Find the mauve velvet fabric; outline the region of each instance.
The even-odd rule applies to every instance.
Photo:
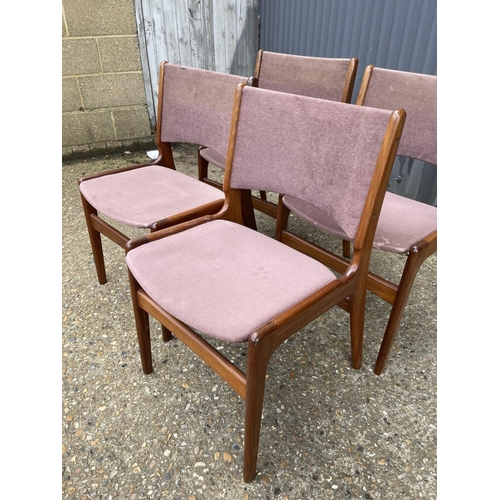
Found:
[[[363,107],[255,88],[246,86],[244,90],[232,169],[231,186],[235,188],[262,190],[290,195],[314,205],[336,221],[350,239],[354,238],[383,139],[392,111]]]
[[[433,232],[437,226],[437,211],[435,207],[388,192],[386,192],[382,209],[377,227],[373,245],[376,249],[397,253],[406,253],[413,245]],[[351,240],[335,221],[317,208],[296,198],[285,196],[282,202],[295,213],[313,225],[340,238]]]
[[[437,76],[377,68],[374,68],[372,73],[363,106],[395,110],[393,109],[404,108],[407,114],[404,128],[398,150],[398,154],[422,160],[437,165]]]
[[[219,168],[223,169],[225,168],[226,160],[225,156],[212,149],[208,147],[200,150],[200,155],[205,159],[211,164]]]
[[[259,88],[336,101],[341,100],[346,80],[347,70],[351,59],[310,57],[284,54],[264,51],[262,58],[258,84]],[[225,169],[225,156],[218,153],[208,148],[201,150],[200,155],[213,165],[221,169]]]
[[[398,154],[411,157],[435,164],[437,163],[437,77],[433,76],[378,68],[374,68],[370,80],[363,106],[385,109],[394,109],[403,108],[407,113],[405,124],[398,150]],[[405,253],[415,244],[436,230],[437,226],[437,208],[390,192],[386,193],[374,240],[374,248],[395,253]],[[323,230],[343,239],[352,240],[351,236],[342,229],[337,221],[326,214],[320,209],[295,197],[285,196],[282,201],[293,212]]]
[[[224,194],[218,189],[201,182],[187,175],[169,168],[158,166],[148,166],[103,176],[80,183],[80,189],[84,197],[103,214],[118,222],[134,227],[147,228],[157,221],[172,216],[217,200],[224,200]]]
[[[246,83],[248,78],[239,76],[171,64],[167,64],[165,68],[163,103],[163,112],[161,128],[161,140],[165,142],[185,142],[197,144],[212,148],[221,155],[226,155],[227,151],[233,104],[236,87],[241,83]]]
[[[340,101],[345,86],[347,70],[351,59],[311,57],[276,53],[264,51],[262,57],[258,86],[265,89],[319,98],[327,100]]]
[[[215,338],[230,342],[244,342],[259,327],[337,278],[328,268],[315,260],[256,231],[228,221],[216,220],[177,234],[143,245],[129,252],[126,258],[129,269],[148,295],[165,310],[188,325]]]

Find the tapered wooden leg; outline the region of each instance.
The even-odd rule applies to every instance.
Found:
[[[144,374],[149,374],[153,372],[151,349],[151,345],[149,319],[149,314],[139,307],[137,292],[140,288],[137,282],[129,270],[129,278],[132,301],[137,333],[142,367]]]
[[[204,179],[208,178],[208,167],[209,163],[206,159],[201,156],[200,151],[199,149],[197,154],[198,160],[198,177],[200,181],[204,181]]]
[[[162,325],[162,331],[163,341],[166,342],[172,340],[172,332]]]
[[[97,215],[97,210],[81,195],[82,202],[90,241],[99,283],[104,285],[107,281],[104,260],[102,245],[101,233],[93,228],[91,215]]]
[[[351,249],[350,242],[347,240],[342,240],[342,249],[343,257],[347,259],[350,258],[351,254]]]
[[[255,479],[261,424],[267,367],[271,355],[265,339],[255,343],[249,340],[246,382],[246,406],[245,429],[244,454],[244,469],[243,474],[245,482],[249,482]]]
[[[150,374],[153,370],[152,363],[149,318],[147,313],[140,308],[138,312],[139,320],[137,322],[137,332],[140,352],[141,362],[144,374]]]
[[[267,195],[266,191],[259,191],[260,197],[263,200],[267,200]]]
[[[361,368],[362,360],[363,341],[365,313],[366,291],[350,297],[349,303],[350,315],[351,349],[351,364],[352,368],[357,369]]]
[[[375,366],[374,371],[379,376],[384,369],[406,306],[414,281],[419,270],[426,257],[426,255],[415,247],[409,253],[400,281],[383,339],[379,352]]]
[[[257,226],[255,216],[254,207],[253,209],[251,190],[242,190],[241,195],[242,210],[243,218],[243,222],[245,226],[251,229],[257,230]]]
[[[282,231],[287,229],[288,222],[290,213],[290,209],[283,204],[282,199],[282,195],[280,195],[278,201],[276,223],[276,228],[275,239],[281,242],[281,235]]]

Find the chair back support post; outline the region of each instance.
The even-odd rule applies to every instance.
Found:
[[[160,65],[159,83],[158,90],[158,102],[157,119],[155,139],[159,152],[158,158],[154,162],[155,164],[162,165],[175,170],[175,164],[173,158],[172,148],[170,143],[166,143],[161,140],[161,125],[162,127],[164,109],[163,104],[163,100],[165,80],[165,68],[168,63],[164,60]]]
[[[222,187],[225,194],[225,203],[224,208],[226,211],[225,219],[252,227],[252,225],[248,225],[248,219],[253,217],[253,225],[255,225],[255,217],[252,205],[250,190],[235,189],[231,188],[230,183],[234,153],[234,149],[238,128],[242,97],[242,91],[245,85],[240,82],[235,91],[232,116],[226,160],[226,164]]]
[[[392,115],[389,122],[378,158],[371,184],[355,238],[353,243],[354,251],[353,259],[355,259],[355,255],[363,249],[366,240],[370,241],[370,249],[375,235],[377,222],[381,211],[385,195],[385,191],[377,188],[381,185],[386,186],[389,181],[391,170],[388,166],[392,166],[394,162],[403,130],[406,118],[406,111],[402,109],[398,109]],[[370,256],[370,252],[365,252],[365,257],[369,262]]]
[[[350,103],[352,98],[353,88],[354,90],[355,79],[359,62],[357,58],[351,58],[349,62],[344,88],[341,99],[341,102]]]
[[[360,87],[356,101],[356,105],[363,105],[366,94],[370,81],[372,73],[373,73],[374,65],[368,65],[365,69],[360,86]]]

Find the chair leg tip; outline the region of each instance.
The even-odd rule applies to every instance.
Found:
[[[385,359],[377,359],[376,364],[375,362],[374,372],[376,375],[380,375],[384,370],[385,366]]]
[[[103,285],[107,283],[107,278],[105,277],[103,278],[98,278],[98,281],[100,285]]]
[[[253,481],[255,479],[256,475],[256,473],[250,474],[245,474],[244,472],[243,478],[245,483],[249,483]]]

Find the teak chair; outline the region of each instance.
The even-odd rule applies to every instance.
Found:
[[[368,289],[392,305],[391,311],[374,370],[375,374],[381,374],[384,368],[411,291],[414,280],[422,263],[437,250],[437,208],[387,191],[374,240],[374,247],[383,251],[408,255],[405,267],[398,283],[393,283],[372,273],[368,274]],[[437,164],[437,76],[376,68],[371,65],[366,68],[356,104],[375,108],[390,109],[403,108],[407,113],[406,125],[398,150],[399,155]],[[293,237],[296,247],[320,258],[322,262],[341,272],[346,269],[347,261],[303,241],[287,229],[287,222],[290,211],[309,222],[344,241],[344,256],[352,239],[339,224],[338,219],[330,217],[310,203],[288,195],[283,197],[280,207],[280,220],[277,226],[277,239],[287,242]]]
[[[281,343],[330,308],[342,302],[350,310],[352,343],[356,358],[363,327],[367,272],[376,224],[404,121],[405,111],[390,112],[239,85],[236,94],[223,187],[225,195],[224,207],[215,215],[207,216],[130,241],[126,246],[131,290],[143,369],[146,374],[152,372],[152,364],[149,314],[161,323],[165,341],[173,334],[183,341],[227,382],[246,403],[244,451],[244,481],[251,481],[255,476],[267,366],[273,353]],[[341,214],[342,222],[354,241],[353,258],[345,273],[337,278],[331,270],[316,260],[246,226],[242,207],[250,189],[278,191],[319,203],[324,211],[333,215]],[[226,358],[197,332],[230,343],[246,343],[248,348],[246,374]]]
[[[358,62],[358,58],[328,58],[293,55],[260,50],[257,55],[254,73],[254,85],[260,88],[277,91],[341,102],[350,103],[354,86]],[[209,148],[200,148],[198,156],[199,179],[215,187],[222,188],[221,184],[214,180],[209,178],[208,166],[211,164],[221,169],[225,169],[225,157]],[[276,204],[268,200],[266,192],[261,192],[259,197],[253,196],[253,204],[256,209],[272,217],[276,217]]]
[[[102,245],[101,233],[123,248],[129,238],[99,214],[127,226],[153,231],[204,215],[216,213],[223,206],[224,196],[219,190],[183,173],[176,171],[170,144],[178,142],[206,145],[221,153],[226,153],[235,87],[241,82],[247,82],[248,78],[170,64],[163,62],[160,67],[156,139],[160,156],[152,163],[134,165],[81,178],[79,184],[83,206],[99,283],[107,283]]]

